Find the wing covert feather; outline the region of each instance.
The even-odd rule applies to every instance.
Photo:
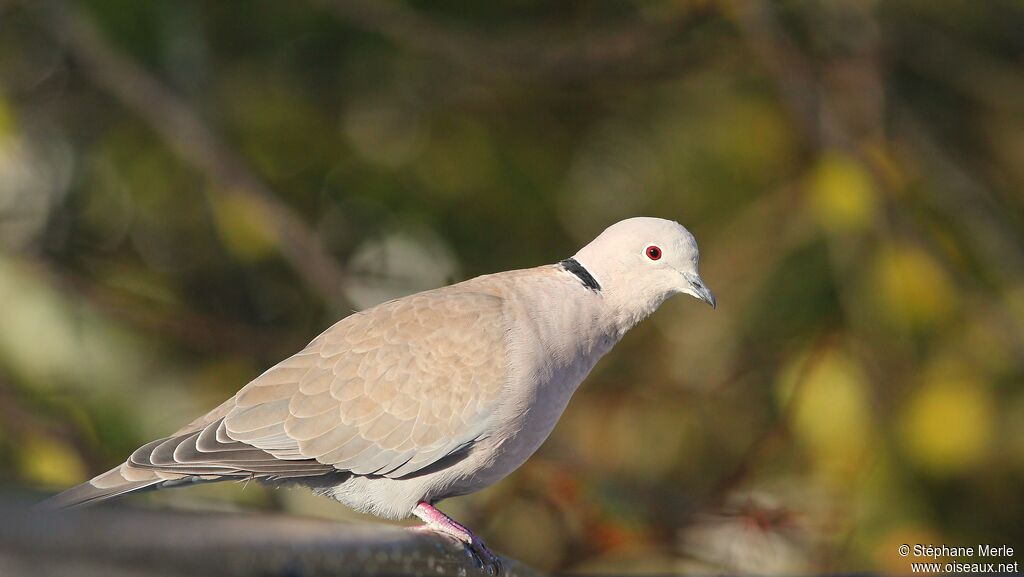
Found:
[[[304,350],[276,365],[241,389],[219,428],[197,437],[219,441],[224,436],[282,458],[309,458],[343,471],[398,477],[413,473],[472,443],[483,433],[487,419],[497,404],[506,376],[506,328],[502,298],[493,294],[453,290],[449,287],[393,301],[343,319],[311,342]]]

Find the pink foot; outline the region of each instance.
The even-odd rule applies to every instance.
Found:
[[[425,523],[424,529],[435,531],[452,538],[463,544],[486,572],[492,575],[499,575],[501,571],[500,559],[487,548],[481,539],[474,534],[467,528],[453,520],[433,506],[425,502],[421,502],[413,509],[412,513]]]

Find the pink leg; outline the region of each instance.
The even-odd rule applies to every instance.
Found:
[[[484,544],[480,539],[467,528],[452,519],[430,504],[425,502],[421,502],[413,509],[412,513],[425,523],[425,528],[441,533],[455,539],[465,545],[489,573],[496,575],[500,573],[500,561]]]

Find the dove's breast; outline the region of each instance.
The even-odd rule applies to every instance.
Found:
[[[431,502],[476,491],[502,479],[525,462],[549,436],[573,393],[595,364],[619,339],[621,334],[602,327],[604,302],[600,294],[584,287],[576,278],[554,265],[481,277],[462,283],[459,290],[496,296],[503,302],[501,320],[504,324],[502,350],[494,352],[504,356],[506,364],[493,410],[480,424],[479,433],[464,449],[422,471],[398,478],[356,475],[342,483],[322,490],[357,510],[391,518],[404,518],[420,500]]]
[[[556,268],[550,268],[533,278],[521,279],[507,297],[509,322],[508,345],[509,370],[502,401],[495,412],[485,435],[472,449],[475,454],[466,459],[467,475],[447,490],[451,495],[471,492],[496,482],[523,464],[547,439],[577,388],[601,357],[611,349],[621,336],[602,322],[602,295],[585,287],[574,277]]]

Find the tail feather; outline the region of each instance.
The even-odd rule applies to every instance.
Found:
[[[156,488],[167,480],[153,471],[142,470],[128,465],[122,465],[96,477],[89,481],[68,489],[39,503],[39,507],[52,510],[74,508],[97,503],[115,498],[129,493]]]

